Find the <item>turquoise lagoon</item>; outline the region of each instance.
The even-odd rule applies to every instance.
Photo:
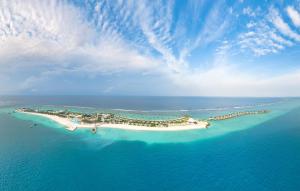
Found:
[[[158,190],[187,190],[191,191],[206,190],[287,190],[300,190],[300,100],[295,98],[211,98],[119,97],[91,97],[87,96],[71,97],[58,96],[54,97],[0,97],[2,105],[0,109],[0,190],[8,191],[15,190],[137,190],[143,191]],[[270,113],[262,115],[246,116],[230,120],[214,122],[209,129],[174,132],[157,132],[131,131],[115,129],[103,129],[94,134],[87,130],[68,131],[60,125],[50,120],[40,117],[15,113],[9,113],[16,108],[25,106],[75,110],[88,112],[103,111],[113,112],[133,118],[160,119],[175,118],[184,114],[188,114],[198,119],[204,119],[212,115],[245,110],[269,109]],[[37,126],[31,127],[34,122]]]
[[[115,113],[119,115],[131,118],[135,118],[153,120],[157,120],[174,119],[187,114],[196,119],[206,119],[211,116],[227,114],[233,112],[266,109],[272,111],[269,113],[260,115],[244,116],[228,120],[220,121],[212,121],[209,129],[191,130],[184,131],[164,132],[138,131],[115,129],[107,128],[98,130],[96,135],[90,136],[91,132],[89,129],[79,129],[75,132],[65,132],[68,133],[72,133],[85,135],[93,139],[99,139],[99,142],[104,141],[105,143],[108,141],[142,141],[146,143],[174,143],[195,141],[224,135],[233,132],[238,131],[257,126],[259,124],[275,118],[288,112],[294,108],[300,106],[300,101],[292,99],[290,100],[276,100],[267,104],[258,104],[246,105],[222,108],[201,109],[181,110],[137,110],[115,109],[102,109],[90,107],[62,106],[45,105],[35,106],[30,106],[42,109],[62,110],[66,109],[74,111],[90,113],[97,112],[104,112]],[[31,121],[35,123],[42,124],[48,127],[65,129],[64,127],[47,118],[19,113],[14,113],[13,116],[19,119]],[[12,111],[16,108],[9,108]]]

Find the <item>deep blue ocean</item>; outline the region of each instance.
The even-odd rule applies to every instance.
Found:
[[[300,191],[300,99],[294,98],[219,98],[197,97],[142,97],[54,96],[1,96],[0,101],[0,191],[49,190],[75,191],[80,190],[97,190],[106,191],[110,190],[135,191],[187,191],[214,190],[233,191],[237,190],[250,191]],[[200,119],[219,114],[244,110],[269,109],[271,114],[256,116],[247,116],[227,121],[213,123],[210,129],[168,133],[162,132],[134,132],[108,129],[99,132],[95,135],[87,131],[70,132],[51,121],[41,118],[11,114],[15,108],[26,107],[64,108],[89,112],[100,111],[108,111],[132,117],[157,119],[166,118],[173,118],[186,114]],[[36,127],[30,128],[33,123],[38,123]]]

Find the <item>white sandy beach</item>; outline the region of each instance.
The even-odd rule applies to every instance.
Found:
[[[66,127],[67,130],[73,131],[77,128],[96,128],[94,127],[101,128],[113,128],[129,130],[142,131],[181,131],[185,130],[202,129],[207,127],[208,123],[209,122],[203,121],[198,121],[198,124],[188,124],[180,126],[159,127],[150,127],[133,125],[125,124],[105,124],[101,123],[91,124],[77,124],[71,121],[71,119],[61,117],[53,115],[44,114],[31,112],[17,111],[17,112],[40,116],[50,119]]]

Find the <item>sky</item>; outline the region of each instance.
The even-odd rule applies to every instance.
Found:
[[[59,95],[141,95],[174,96],[257,96],[261,97],[286,96],[300,96],[300,1],[269,0],[233,0],[229,1],[215,0],[174,0],[157,1],[153,0],[71,0],[67,1],[51,0],[0,0],[0,94]]]

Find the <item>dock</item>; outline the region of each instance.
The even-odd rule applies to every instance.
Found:
[[[208,118],[209,121],[216,121],[230,119],[242,116],[251,115],[264,114],[270,112],[266,110],[260,110],[258,111],[249,111],[237,112],[224,115],[217,116],[211,117]]]
[[[70,131],[74,131],[78,128],[75,126],[71,126],[73,127],[69,127],[65,128],[68,129]]]

